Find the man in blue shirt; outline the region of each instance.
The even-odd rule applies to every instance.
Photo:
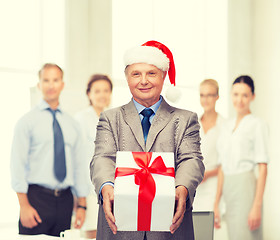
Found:
[[[81,228],[85,219],[86,202],[85,198],[89,191],[85,172],[87,169],[79,126],[71,116],[61,110],[59,103],[59,96],[64,87],[63,72],[61,68],[55,64],[45,64],[39,72],[39,80],[38,87],[42,93],[43,97],[42,101],[33,109],[22,117],[18,122],[15,128],[11,157],[11,169],[12,187],[17,193],[20,206],[19,233],[31,235],[38,234],[46,234],[54,236],[59,236],[60,232],[70,228],[73,205],[73,199],[72,190],[78,198],[78,205],[74,227]]]

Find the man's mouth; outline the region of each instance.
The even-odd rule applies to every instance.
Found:
[[[153,88],[139,88],[140,91],[145,92],[149,91]]]

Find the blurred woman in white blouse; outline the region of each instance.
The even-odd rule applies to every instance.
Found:
[[[202,81],[200,85],[200,103],[203,108],[204,112],[200,119],[201,129],[200,133],[201,137],[201,149],[204,159],[205,171],[203,180],[196,190],[195,200],[193,204],[193,211],[214,211],[214,204],[216,193],[217,185],[218,163],[218,156],[216,148],[217,139],[220,131],[221,126],[224,120],[219,113],[217,113],[215,109],[216,103],[219,98],[219,87],[217,81],[213,79],[207,79]]]
[[[87,140],[87,149],[88,149],[87,155],[88,167],[93,156],[95,147],[94,144],[96,133],[96,129],[99,119],[100,113],[109,106],[111,100],[111,96],[113,87],[112,82],[108,76],[100,74],[94,74],[90,79],[87,85],[86,93],[89,100],[90,106],[80,112],[76,114],[76,120],[80,123],[84,136]],[[87,205],[86,218],[83,227],[87,238],[95,238],[96,236],[98,210],[97,197],[94,190],[93,186],[90,180],[90,177],[88,177],[90,186],[91,186],[91,190],[90,194],[87,198]],[[87,172],[88,176],[89,176],[89,171]]]
[[[218,186],[215,204],[215,227],[220,228],[220,215],[218,205],[222,194],[226,205],[226,211],[225,218],[227,225],[229,239],[232,240],[236,239],[241,240],[258,240],[262,239],[262,211],[263,197],[267,175],[268,151],[268,131],[266,126],[263,121],[251,113],[250,106],[255,97],[255,89],[253,80],[248,76],[240,76],[233,82],[232,91],[232,100],[236,113],[236,117],[228,121],[223,127],[217,145],[219,157],[219,161],[221,164],[218,175]],[[254,169],[258,167],[257,176],[256,178]]]

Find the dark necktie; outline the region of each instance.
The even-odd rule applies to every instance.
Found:
[[[58,181],[62,182],[64,179],[66,175],[66,168],[65,157],[64,140],[62,132],[59,124],[56,118],[56,112],[59,110],[53,110],[49,108],[47,109],[52,113],[53,117],[53,124],[54,144],[54,172],[56,177]]]
[[[148,108],[145,108],[145,109],[141,111],[141,114],[145,117],[142,120],[141,124],[142,124],[143,133],[145,141],[146,142],[147,137],[149,130],[151,123],[150,125],[150,120],[149,120],[151,115],[154,113],[152,109]]]

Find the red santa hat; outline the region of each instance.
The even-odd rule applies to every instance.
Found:
[[[172,53],[165,45],[159,42],[155,41],[152,40],[145,43],[140,46],[135,47],[128,50],[126,52],[124,56],[124,60],[125,66],[131,65],[135,63],[145,63],[150,64],[155,66],[163,71],[168,71],[168,74],[171,85],[172,83],[175,87],[175,76],[176,72],[175,70],[175,66]]]

